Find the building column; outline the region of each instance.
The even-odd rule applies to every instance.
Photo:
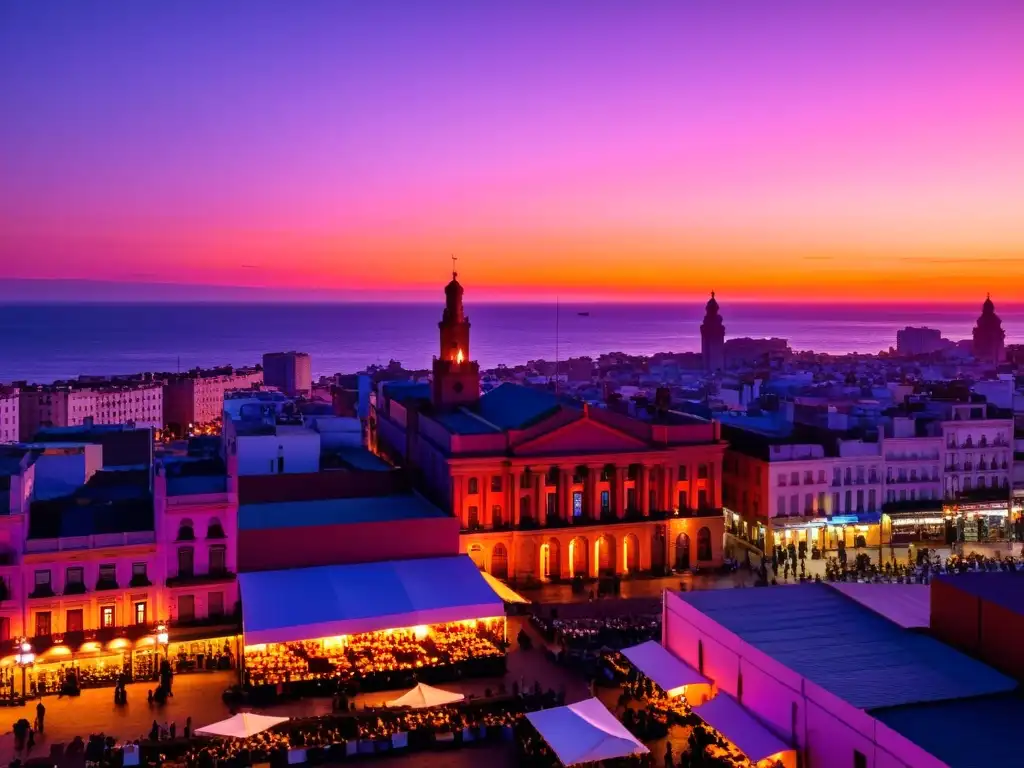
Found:
[[[507,506],[506,516],[510,524],[518,526],[520,519],[520,513],[517,487],[518,477],[515,466],[508,472],[507,489],[509,500]]]
[[[676,466],[665,466],[666,484],[666,497],[665,510],[670,511],[676,508],[678,503],[678,495],[676,482],[678,470]]]
[[[641,465],[637,484],[638,488],[637,492],[639,509],[645,518],[649,516],[650,512],[649,492],[650,484],[650,469],[645,465]]]
[[[586,491],[585,495],[586,503],[585,509],[587,514],[591,520],[598,520],[600,517],[599,497],[597,491],[597,486],[600,470],[596,467],[588,465],[587,469],[586,484]]]
[[[628,466],[620,466],[616,466],[615,479],[615,483],[613,486],[613,502],[617,518],[624,519],[626,512],[626,484],[629,470]]]
[[[572,503],[572,478],[569,470],[560,467],[558,476],[559,480],[559,503],[558,507],[562,520],[566,522],[571,522],[573,518]]]
[[[480,526],[485,530],[492,527],[489,498],[490,490],[490,475],[480,475],[480,490],[479,497],[480,508],[478,518]]]

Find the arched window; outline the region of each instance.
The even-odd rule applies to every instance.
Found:
[[[491,575],[503,580],[508,578],[508,554],[505,546],[502,543],[498,543],[493,546],[491,561]]]
[[[177,541],[190,541],[195,539],[193,520],[185,518],[180,521],[177,537]]]
[[[710,561],[712,557],[711,533],[709,528],[705,526],[698,531],[697,538],[697,557],[698,561]]]
[[[219,519],[215,518],[211,518],[208,524],[207,531],[207,539],[220,539],[225,538],[225,533]]]
[[[482,571],[485,569],[483,546],[477,544],[469,546],[468,553],[475,565]]]
[[[685,533],[680,533],[676,541],[676,554],[675,567],[677,571],[684,571],[690,569],[690,537]]]

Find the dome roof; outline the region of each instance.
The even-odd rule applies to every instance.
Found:
[[[719,308],[718,303],[715,298],[715,293],[716,292],[712,291],[710,300],[707,302],[706,307],[707,312],[713,314],[718,312]]]
[[[994,304],[991,299],[990,294],[987,294],[987,297],[983,305],[982,309],[984,314],[990,314],[994,312]]]

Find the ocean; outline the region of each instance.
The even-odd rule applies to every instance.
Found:
[[[226,364],[245,365],[257,363],[264,352],[294,350],[309,352],[315,375],[357,371],[371,364],[398,360],[408,368],[427,368],[437,349],[441,304],[338,304],[209,303],[185,304],[91,304],[33,304],[0,306],[0,383],[21,380],[44,382],[86,374],[101,375],[180,370]],[[700,350],[699,327],[704,311],[703,303],[561,305],[558,309],[552,304],[468,304],[466,310],[472,324],[472,354],[484,368],[555,358],[557,334],[559,358],[616,351],[638,354]],[[784,337],[794,349],[824,352],[877,352],[895,345],[896,330],[908,325],[927,325],[954,339],[968,338],[981,306],[819,305],[721,303],[727,337]],[[1024,336],[1024,305],[997,307],[1010,344]]]

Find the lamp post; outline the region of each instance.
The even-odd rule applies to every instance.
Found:
[[[167,650],[169,643],[169,637],[167,625],[161,622],[156,625],[155,630],[156,661],[155,672],[158,678],[160,673],[160,647],[163,645],[165,657],[167,654]]]
[[[35,655],[32,649],[32,645],[26,637],[21,637],[18,642],[18,652],[15,657],[15,663],[21,670],[23,698],[27,698],[27,668],[34,664]]]

